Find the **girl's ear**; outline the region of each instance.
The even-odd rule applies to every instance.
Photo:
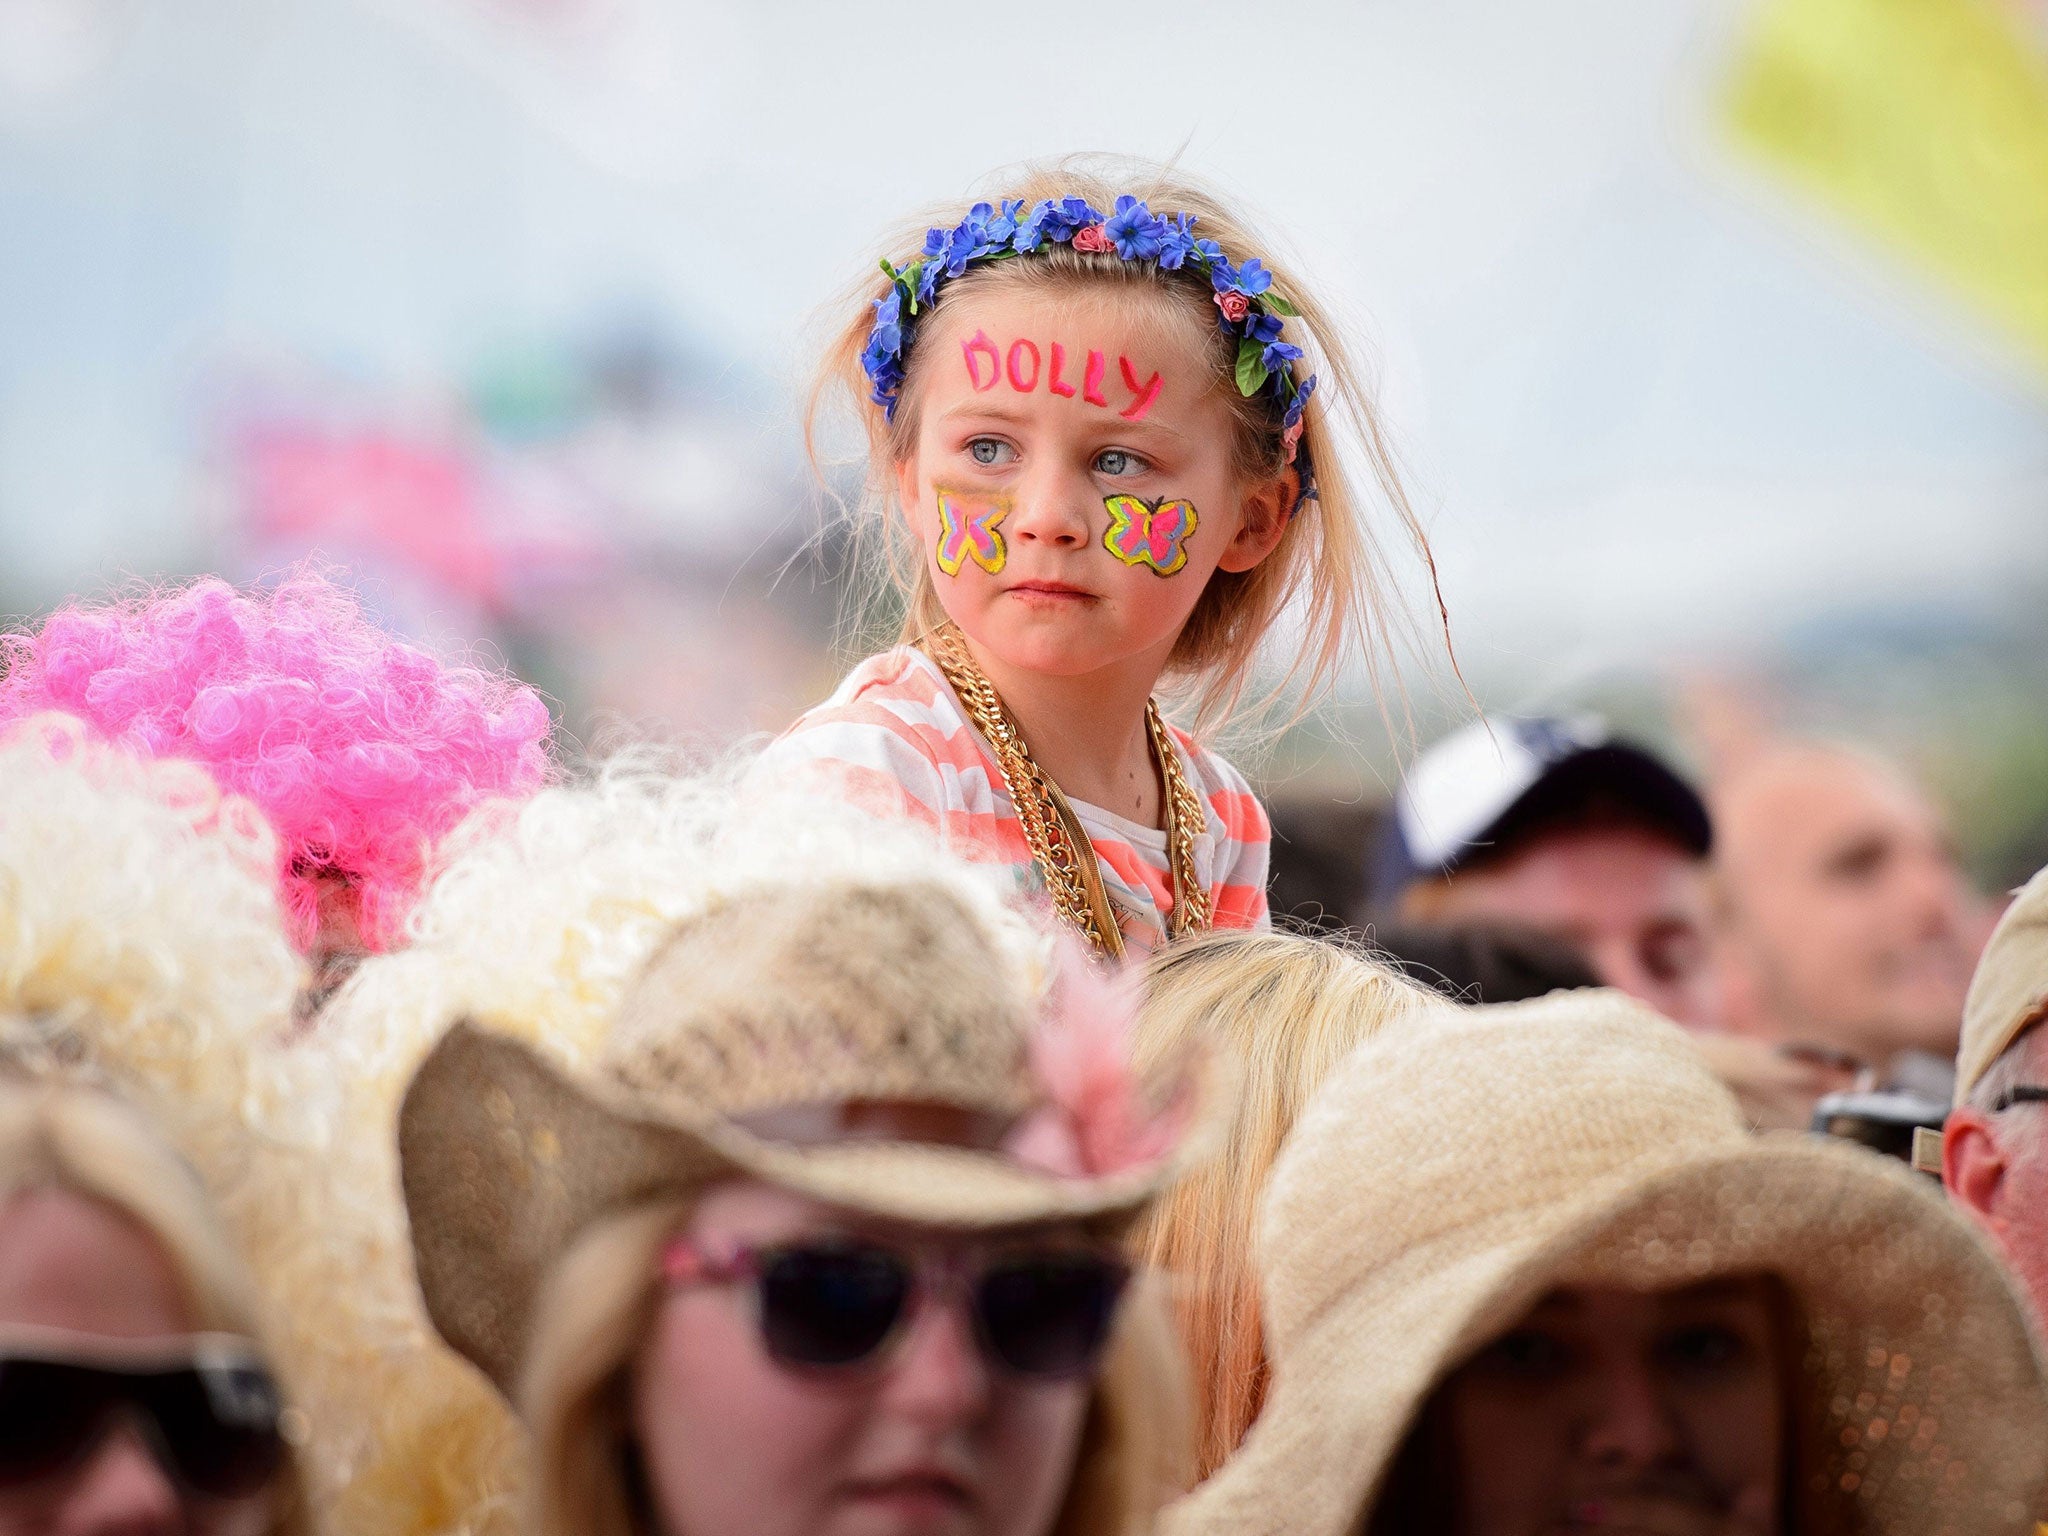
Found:
[[[898,514],[904,519],[906,526],[914,526],[914,513],[921,501],[921,488],[919,483],[917,454],[913,452],[898,461],[895,466],[897,485]]]
[[[1289,465],[1279,476],[1253,487],[1242,502],[1238,527],[1218,563],[1218,569],[1238,573],[1251,570],[1272,554],[1284,535],[1300,494],[1300,478],[1297,469]]]

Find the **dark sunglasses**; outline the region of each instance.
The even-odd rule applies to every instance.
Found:
[[[275,1477],[284,1459],[280,1396],[273,1377],[252,1348],[239,1339],[211,1335],[180,1341],[178,1357],[160,1356],[132,1364],[65,1352],[57,1344],[0,1345],[0,1486],[22,1485],[85,1463],[120,1414],[133,1414],[140,1422],[146,1441],[166,1471],[193,1493],[225,1500],[260,1492]]]
[[[686,1240],[677,1240],[664,1252],[663,1276],[675,1285],[752,1283],[759,1326],[770,1357],[787,1366],[819,1372],[874,1365],[903,1336],[921,1298],[944,1293],[963,1295],[970,1303],[976,1336],[987,1360],[1023,1376],[1062,1378],[1088,1373],[1099,1362],[1130,1268],[1105,1252],[1081,1247],[999,1253],[974,1266],[956,1256],[922,1262],[881,1244],[854,1240],[816,1240],[709,1255]]]
[[[2033,1085],[2018,1085],[2001,1094],[1992,1106],[1992,1113],[2000,1113],[2020,1103],[2031,1103],[2048,1101],[2048,1087]]]

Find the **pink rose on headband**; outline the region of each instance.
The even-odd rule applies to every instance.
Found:
[[[1291,466],[1297,458],[1299,443],[1304,431],[1304,420],[1298,419],[1283,431],[1284,462]]]
[[[1103,225],[1094,224],[1077,231],[1073,237],[1072,244],[1075,250],[1090,253],[1109,253],[1114,247]]]
[[[1247,295],[1241,292],[1231,290],[1217,293],[1214,300],[1225,320],[1231,323],[1242,323],[1248,315],[1250,301]]]

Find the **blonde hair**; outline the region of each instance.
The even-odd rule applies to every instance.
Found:
[[[1197,1380],[1197,1478],[1206,1478],[1235,1451],[1263,1402],[1268,1369],[1260,1319],[1256,1214],[1274,1160],[1307,1101],[1350,1049],[1395,1018],[1434,1001],[1434,995],[1336,943],[1293,935],[1241,931],[1214,934],[1162,951],[1147,968],[1147,998],[1139,1019],[1138,1057],[1144,1069],[1207,1041],[1222,1040],[1242,1064],[1240,1104],[1223,1154],[1186,1177],[1149,1212],[1134,1234],[1134,1252],[1171,1279],[1175,1311],[1189,1359],[1204,1363]]]
[[[513,1528],[532,1467],[509,1407],[435,1333],[418,1294],[399,1185],[396,1108],[414,1071],[453,1019],[467,1017],[541,1048],[568,1067],[594,1065],[629,986],[674,927],[745,890],[787,879],[792,868],[824,881],[836,873],[940,880],[1007,944],[1031,942],[1022,919],[1002,902],[1002,877],[945,858],[920,828],[877,824],[831,801],[765,793],[742,806],[722,773],[685,775],[659,753],[633,752],[523,801],[483,808],[442,846],[442,865],[413,912],[409,946],[366,959],[292,1048],[303,1080],[302,1117],[331,1155],[305,1198],[322,1202],[300,1218],[321,1232],[290,1284],[322,1329],[305,1341],[312,1398],[327,1406],[343,1479],[336,1497],[349,1529],[468,1536]]]
[[[1223,198],[1167,165],[1096,155],[1024,166],[989,188],[987,200],[1082,198],[1104,210],[1122,193],[1142,197],[1157,212],[1185,212],[1238,263],[1257,255],[1300,316],[1286,320],[1286,338],[1304,348],[1297,377],[1318,376],[1318,392],[1306,408],[1301,450],[1314,471],[1317,499],[1296,508],[1275,550],[1251,571],[1216,573],[1198,601],[1169,659],[1168,671],[1191,691],[1201,725],[1224,724],[1244,700],[1262,641],[1291,603],[1301,603],[1301,638],[1289,644],[1285,672],[1257,708],[1298,689],[1297,717],[1325,693],[1355,650],[1379,693],[1418,632],[1412,615],[1398,600],[1385,547],[1370,523],[1343,450],[1355,448],[1436,590],[1436,572],[1427,537],[1405,494],[1385,432],[1330,310],[1310,293],[1302,275]],[[905,606],[902,640],[915,641],[945,621],[921,551],[888,511],[894,496],[893,468],[909,455],[917,433],[919,386],[930,365],[923,348],[905,347],[905,375],[893,423],[871,399],[862,363],[876,301],[889,287],[870,262],[870,273],[842,299],[847,319],[830,339],[809,391],[804,436],[814,467],[819,464],[820,421],[835,402],[852,407],[865,429],[868,462],[863,521],[884,530],[887,572]],[[1265,393],[1244,398],[1234,383],[1236,338],[1217,326],[1212,291],[1193,269],[1175,272],[1049,243],[1028,258],[977,265],[945,285],[938,304],[997,289],[1068,293],[1085,286],[1129,304],[1149,296],[1176,306],[1210,343],[1215,387],[1234,409],[1236,470],[1246,482],[1280,476],[1286,467],[1280,424]],[[928,226],[956,224],[965,205],[933,209],[891,234],[883,250],[899,266],[916,257]]]
[[[639,1512],[643,1490],[633,1487],[627,1371],[658,1305],[658,1250],[688,1217],[689,1201],[669,1199],[648,1203],[594,1222],[554,1266],[540,1299],[520,1390],[522,1413],[533,1436],[532,1536],[653,1536]],[[1188,1485],[1189,1391],[1186,1371],[1159,1288],[1142,1280],[1126,1296],[1096,1385],[1067,1496],[1050,1536],[1138,1536],[1161,1508]]]
[[[268,1355],[255,1288],[241,1259],[231,1247],[194,1172],[134,1110],[105,1093],[74,1083],[43,1081],[0,1074],[0,1211],[26,1193],[57,1191],[110,1208],[149,1233],[178,1280],[193,1331],[230,1333],[248,1338]],[[273,1491],[271,1536],[308,1536],[313,1529],[297,1452],[288,1445],[285,1462]]]

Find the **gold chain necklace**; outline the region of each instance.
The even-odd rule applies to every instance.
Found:
[[[1062,790],[1035,762],[1017,724],[994,687],[975,662],[957,628],[950,624],[926,637],[922,644],[961,700],[973,724],[991,746],[1025,838],[1058,916],[1080,931],[1097,951],[1119,959],[1125,954],[1122,933],[1104,887],[1093,848]],[[1156,702],[1147,699],[1146,718],[1151,749],[1162,783],[1173,904],[1168,919],[1170,937],[1178,938],[1211,927],[1211,903],[1196,874],[1193,840],[1204,822],[1201,804],[1185,777]]]

